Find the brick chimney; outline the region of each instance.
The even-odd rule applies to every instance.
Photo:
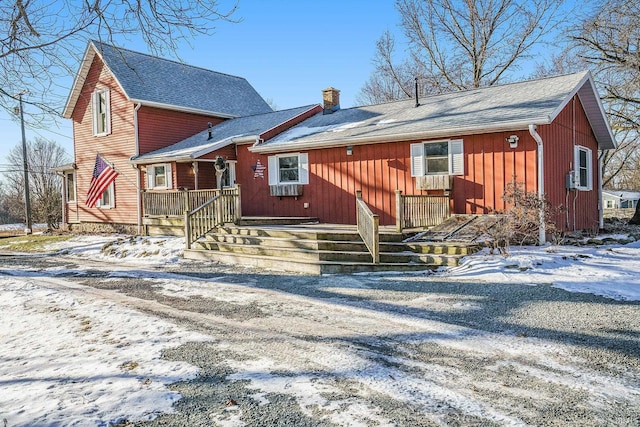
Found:
[[[324,110],[323,114],[330,114],[340,109],[340,105],[339,98],[340,90],[330,87],[322,90],[323,98],[323,106]]]

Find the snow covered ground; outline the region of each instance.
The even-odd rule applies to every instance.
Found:
[[[109,425],[119,422],[151,419],[157,414],[171,411],[178,394],[167,389],[167,384],[193,377],[198,372],[194,366],[160,358],[162,350],[187,342],[212,340],[209,336],[191,332],[172,323],[137,310],[82,294],[80,284],[74,290],[67,284],[56,286],[56,271],[49,271],[45,281],[41,273],[14,270],[9,273],[0,270],[0,385],[0,418],[8,419],[7,427],[39,425],[60,426]],[[615,300],[640,300],[640,241],[631,244],[592,247],[556,246],[512,248],[510,257],[491,255],[485,251],[465,258],[460,266],[435,272],[429,278],[532,286],[544,284],[575,292],[591,293]],[[48,249],[87,259],[95,259],[121,265],[144,267],[180,262],[183,243],[181,238],[121,238],[94,236],[78,236],[66,242],[53,245]],[[162,281],[164,294],[186,298],[203,295],[239,304],[258,303],[266,297],[263,291],[234,290],[230,285],[219,285],[213,296],[206,280],[188,283],[168,274]],[[392,323],[405,324],[408,329],[438,334],[443,342],[454,340],[462,347],[483,349],[483,338],[471,335],[465,338],[465,329],[435,322],[410,320],[397,316],[388,320]],[[278,378],[262,373],[273,361],[257,361],[236,365],[237,372],[231,379],[249,379],[256,390],[256,399],[285,387]],[[400,380],[402,372],[364,365],[350,367],[376,390],[395,386],[387,380],[392,374]],[[300,389],[291,391],[310,407],[323,393],[331,393],[331,389],[309,377],[296,383]],[[515,340],[495,344],[523,354],[548,351],[538,343],[529,346]],[[383,420],[366,408],[359,408],[357,402],[345,402],[355,419]],[[331,365],[357,362],[353,355],[325,354]],[[444,388],[429,392],[445,394],[451,399],[462,397]],[[385,390],[395,394],[409,393],[405,398],[412,399],[409,389]],[[131,269],[131,276],[143,280],[145,272]],[[496,416],[495,421],[513,424],[516,420]],[[480,405],[475,411],[482,413],[489,409]],[[484,348],[487,354],[498,350]]]

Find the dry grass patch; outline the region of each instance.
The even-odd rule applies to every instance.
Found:
[[[15,252],[33,252],[35,253],[48,251],[47,247],[52,244],[66,241],[75,236],[72,234],[56,234],[48,235],[43,234],[41,235],[29,235],[12,237],[0,239],[0,250]]]

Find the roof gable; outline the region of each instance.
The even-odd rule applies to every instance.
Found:
[[[541,125],[550,124],[576,93],[581,99],[599,145],[603,149],[615,147],[615,142],[589,73],[583,72],[574,74],[451,93],[421,99],[417,108],[413,99],[340,110],[332,114],[315,116],[266,143],[252,148],[254,152],[272,152],[323,147],[334,144],[386,142],[400,140],[447,137],[469,134],[527,129],[530,124]]]
[[[63,117],[70,117],[81,90],[90,67],[96,54],[101,58],[131,102],[139,102],[145,105],[228,118],[264,113],[272,111],[266,102],[248,82],[243,78],[188,65],[124,49],[116,48],[99,42],[91,41],[88,46],[63,113]]]

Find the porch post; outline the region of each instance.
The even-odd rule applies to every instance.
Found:
[[[194,188],[195,190],[199,190],[199,181],[198,177],[199,173],[198,167],[198,163],[199,162],[195,161],[192,163],[192,167],[194,174]]]
[[[359,231],[359,224],[358,205],[358,200],[361,200],[362,198],[362,190],[357,190],[355,191],[356,199],[356,225]]]
[[[235,221],[234,221],[237,226],[238,224],[239,226],[242,215],[241,210],[241,188],[240,184],[236,184],[235,186],[236,190],[235,211]]]
[[[403,204],[402,191],[398,189],[395,190],[396,200],[396,232],[401,233],[402,231],[402,225],[404,213],[404,208]]]
[[[189,220],[189,210],[184,211],[184,216],[185,238],[185,246],[187,250],[191,248],[191,230]]]
[[[184,208],[185,212],[189,212],[191,211],[189,190],[188,189],[184,189],[183,191],[184,203]]]

